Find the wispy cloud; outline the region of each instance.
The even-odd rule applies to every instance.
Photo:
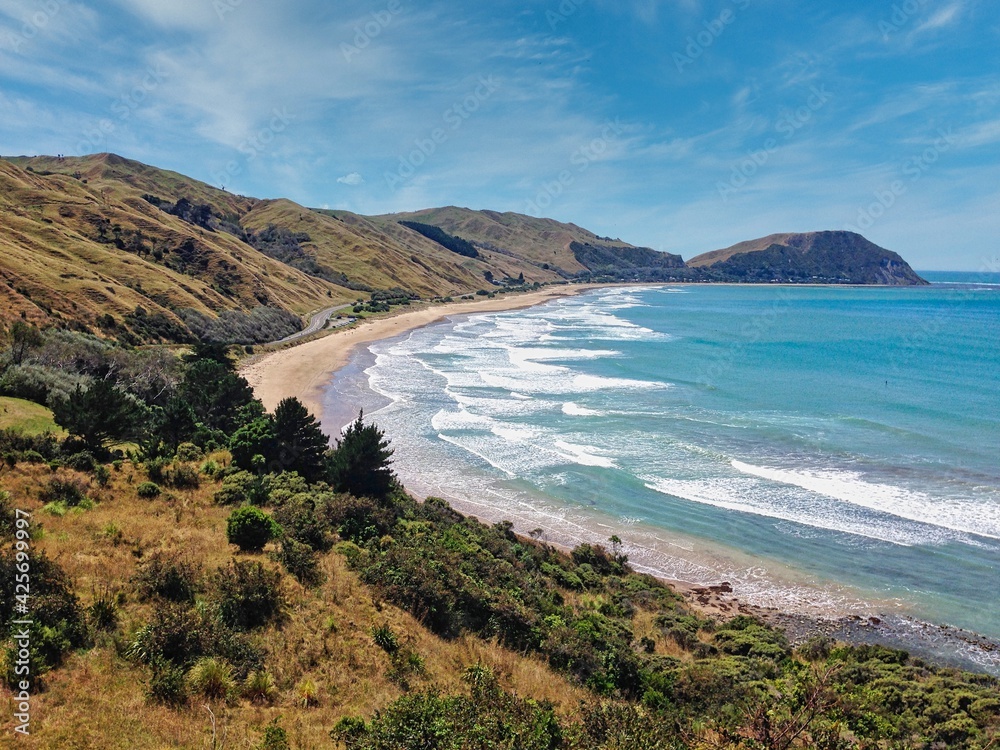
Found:
[[[949,0],[894,17],[893,3],[875,6],[860,0],[825,5],[776,0],[547,0],[526,4],[507,0],[459,7],[443,0],[399,1],[342,0],[334,6],[311,0],[272,4],[230,0],[95,0],[86,4],[65,0],[44,27],[20,35],[30,3],[0,0],[0,153],[111,149],[261,198],[286,196],[309,205],[333,204],[371,213],[448,204],[521,211],[539,195],[556,192],[546,213],[610,235],[690,255],[768,231],[836,227],[949,127],[957,142],[874,230],[882,244],[904,251],[933,252],[932,223],[972,254],[1000,235],[1000,219],[969,214],[993,188],[1000,171],[1000,53],[995,43],[1000,11],[993,3]],[[715,185],[764,150],[767,157],[737,196],[723,206]],[[679,74],[672,55],[692,37],[700,46],[696,61]],[[833,95],[818,111],[808,105],[817,87]],[[87,135],[103,122],[114,129],[97,143]],[[410,164],[413,172],[399,185],[386,180]],[[484,77],[495,83],[488,96],[476,95]],[[716,23],[725,9],[738,10],[729,23]],[[614,138],[602,135],[609,122],[620,123]],[[558,12],[562,21],[553,29],[548,12]],[[920,223],[922,233],[907,231],[907,222]],[[794,123],[787,139],[780,124]],[[155,85],[143,84],[157,70]]]

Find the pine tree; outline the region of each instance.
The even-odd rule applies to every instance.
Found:
[[[98,380],[85,390],[80,386],[67,398],[56,401],[52,408],[55,421],[68,432],[83,439],[89,449],[98,451],[115,442],[129,442],[140,438],[150,410],[138,400],[116,388],[110,381]]]
[[[322,431],[318,421],[297,398],[286,398],[280,402],[275,410],[272,429],[275,442],[275,458],[283,470],[296,471],[310,482],[318,480],[324,473],[324,456],[329,446],[329,439]]]
[[[395,483],[395,475],[389,467],[393,453],[382,431],[376,425],[364,425],[362,411],[355,422],[345,431],[336,448],[329,455],[330,479],[336,490],[360,497],[386,498]]]

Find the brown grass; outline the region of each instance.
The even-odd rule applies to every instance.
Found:
[[[225,522],[230,510],[211,501],[217,485],[206,479],[198,490],[168,491],[155,500],[138,499],[134,487],[146,479],[145,471],[126,462],[107,488],[89,487],[96,507],[56,517],[41,512],[40,489],[51,473],[47,467],[20,465],[2,477],[15,506],[30,510],[45,532],[35,545],[57,560],[71,578],[85,607],[104,586],[125,592],[117,635],[100,637],[94,649],[72,655],[64,666],[46,675],[46,690],[33,698],[33,735],[17,745],[29,748],[120,748],[211,747],[210,716],[202,699],[176,710],[149,703],[144,695],[149,671],[117,655],[115,640],[121,645],[148,619],[151,607],[136,600],[128,583],[141,559],[157,551],[180,553],[211,571],[239,555],[225,542]],[[553,701],[565,715],[571,713],[586,693],[539,662],[469,635],[449,641],[431,634],[407,613],[374,597],[337,552],[330,552],[321,558],[326,580],[318,589],[304,589],[290,575],[283,578],[290,609],[286,623],[258,634],[268,653],[267,666],[278,688],[274,705],[262,706],[245,701],[211,705],[220,739],[224,731],[226,748],[253,747],[259,742],[264,726],[279,715],[295,748],[330,747],[329,731],[343,715],[370,715],[403,694],[403,688],[389,678],[390,658],[372,642],[371,627],[387,623],[407,646],[425,659],[424,674],[410,677],[410,690],[438,686],[447,691],[462,690],[461,674],[470,666],[480,662],[492,666],[504,685],[520,694]],[[305,707],[298,689],[306,680],[316,684],[319,705]],[[86,480],[87,476],[61,469],[59,473]],[[9,694],[0,689],[0,703]]]

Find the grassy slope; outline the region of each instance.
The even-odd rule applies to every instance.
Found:
[[[51,410],[32,402],[21,399],[8,397],[0,397],[0,430],[11,429],[20,431],[27,435],[37,435],[49,432],[60,436],[64,435],[64,431],[55,424]]]
[[[568,715],[588,693],[550,670],[540,659],[525,657],[469,635],[450,641],[432,635],[409,614],[381,600],[349,570],[343,556],[331,551],[321,559],[327,582],[315,589],[304,589],[289,575],[283,579],[291,606],[289,619],[281,628],[269,627],[260,635],[280,694],[273,706],[258,706],[243,700],[234,705],[212,704],[220,729],[228,733],[227,747],[257,747],[264,725],[280,715],[295,748],[331,747],[328,732],[342,715],[369,715],[403,695],[403,690],[386,676],[391,667],[387,655],[372,642],[371,627],[387,623],[426,661],[426,676],[410,679],[413,690],[436,685],[451,693],[462,689],[461,673],[478,662],[493,666],[505,685],[521,694],[553,701]],[[148,620],[152,608],[130,596],[128,582],[141,559],[159,551],[179,551],[211,572],[234,557],[267,561],[267,556],[239,555],[225,541],[226,519],[232,509],[211,501],[218,485],[206,479],[197,490],[173,490],[152,501],[137,498],[135,488],[146,474],[126,463],[106,488],[99,488],[85,475],[62,469],[58,475],[92,482],[89,495],[99,503],[91,510],[58,517],[40,513],[39,490],[51,474],[48,468],[23,464],[5,475],[4,488],[45,527],[44,538],[34,543],[67,571],[85,607],[104,586],[125,593],[119,620],[125,638]],[[117,656],[115,642],[107,636],[92,650],[78,653],[46,677],[47,688],[33,703],[33,735],[18,745],[28,748],[122,748],[203,747],[209,738],[209,716],[200,699],[177,711],[147,702],[144,692],[149,670]],[[303,708],[297,688],[306,679],[318,686],[319,706]],[[0,724],[4,737],[10,728]]]
[[[243,220],[244,226],[258,230],[271,223],[308,234],[312,241],[306,244],[321,264],[346,275],[351,281],[382,289],[398,287],[417,292],[424,297],[455,294],[477,289],[484,285],[483,271],[491,269],[488,265],[455,254],[411,232],[402,235],[381,229],[365,221],[347,222],[323,212],[310,211],[286,200],[259,203]]]
[[[218,213],[249,210],[250,202],[176,175],[108,155],[57,160],[45,157],[17,161],[36,170],[31,173],[9,161],[0,160],[0,219],[7,230],[0,237],[0,272],[6,284],[0,287],[0,319],[4,322],[21,315],[43,326],[67,320],[92,325],[96,316],[107,312],[119,319],[140,304],[150,312],[167,312],[188,307],[204,312],[235,308],[249,310],[265,300],[300,314],[354,296],[350,291],[306,275],[265,256],[229,234],[203,230],[166,213],[140,198],[146,191],[172,201],[184,196],[195,202],[209,202]],[[205,266],[191,274],[174,271],[150,256],[140,256],[98,241],[95,222],[102,217],[126,231],[141,230],[150,246],[175,247],[188,237],[198,242]],[[212,288],[218,273],[234,278],[231,296]],[[59,169],[59,174],[42,175],[38,172]]]
[[[574,241],[624,247],[628,247],[627,242],[603,240],[592,233],[575,225],[508,212],[480,211],[454,207],[446,207],[409,213],[375,217],[380,222],[416,221],[436,225],[451,233],[472,241],[485,241],[504,249],[538,266],[546,263],[572,273],[585,270],[570,251],[570,243]]]

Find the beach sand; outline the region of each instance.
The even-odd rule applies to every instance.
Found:
[[[346,364],[357,346],[396,336],[454,315],[500,311],[526,308],[560,297],[572,296],[601,285],[580,284],[550,287],[534,292],[504,295],[475,301],[423,306],[414,309],[404,308],[396,314],[365,321],[330,333],[323,337],[267,354],[249,361],[240,370],[268,410],[272,410],[283,398],[296,397],[315,415],[322,419],[323,392],[335,372]]]

